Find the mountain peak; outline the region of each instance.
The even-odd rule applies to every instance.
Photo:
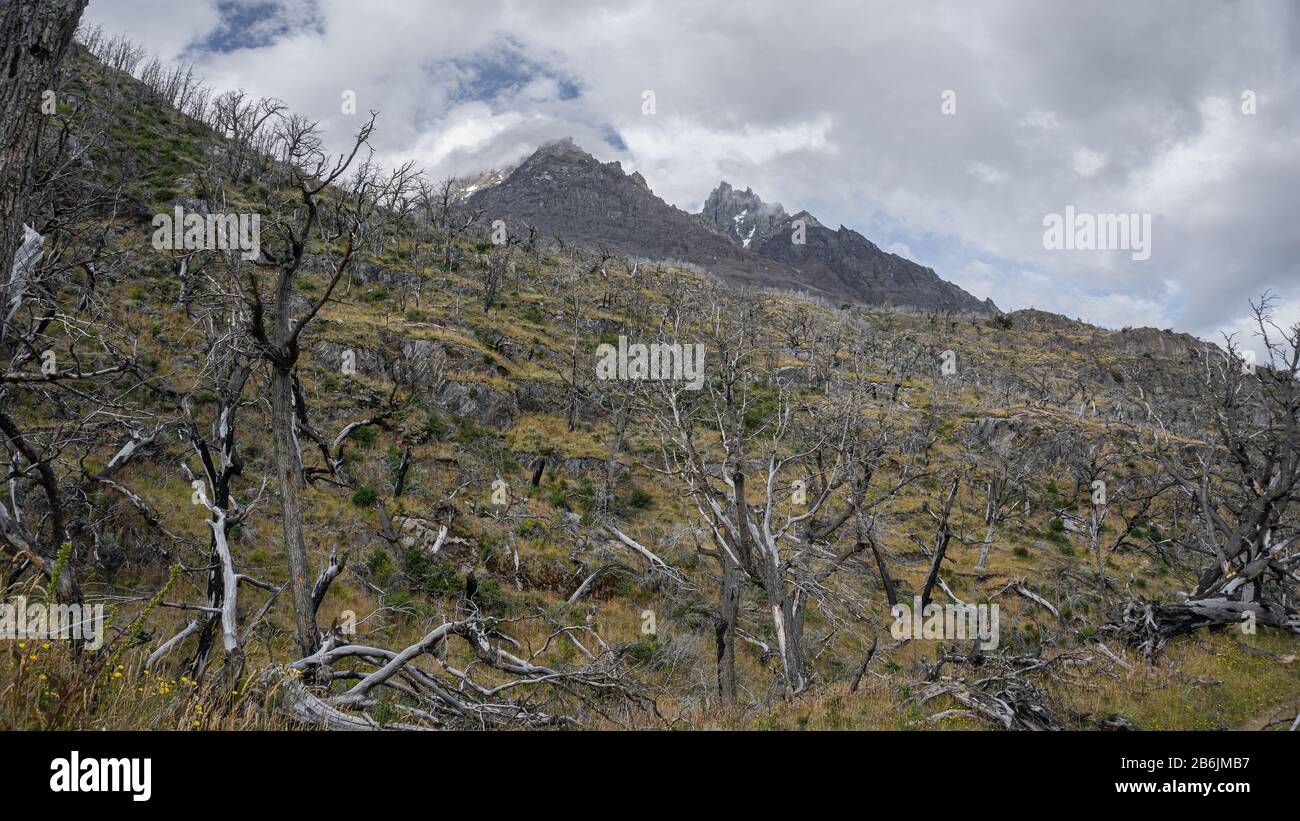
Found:
[[[800,210],[789,219],[794,220],[802,220],[806,227],[815,227],[820,228],[824,227],[816,217],[806,210]]]
[[[720,182],[705,202],[700,218],[711,228],[725,235],[732,241],[748,249],[752,243],[766,238],[787,217],[781,205],[766,203],[748,187],[741,193],[725,180]]]
[[[805,210],[791,217],[779,203],[767,203],[748,186],[742,191],[723,179],[709,195],[700,214],[687,214],[656,197],[640,173],[625,173],[619,162],[601,162],[577,146],[569,137],[545,143],[502,182],[474,191],[470,200],[495,218],[524,221],[546,234],[558,232],[574,243],[608,247],[632,256],[688,262],[734,284],[818,294],[834,300],[982,313],[996,310],[916,263],[885,253],[860,234],[841,225],[837,232],[825,227]],[[791,243],[792,220],[801,219],[805,243]]]
[[[544,143],[538,147],[529,160],[551,157],[581,159],[596,159],[576,145],[572,138],[567,136]]]

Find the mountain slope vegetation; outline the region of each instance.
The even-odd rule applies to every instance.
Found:
[[[10,479],[0,531],[9,596],[104,605],[108,628],[100,649],[64,642],[16,642],[0,659],[1,724],[7,728],[840,728],[1167,729],[1270,727],[1300,711],[1295,606],[1297,509],[1295,337],[1261,319],[1279,345],[1273,366],[1245,369],[1237,352],[1160,329],[1104,330],[1037,311],[975,313],[845,303],[679,211],[672,231],[638,221],[652,195],[568,145],[546,147],[501,182],[469,195],[369,161],[367,135],[383,122],[359,118],[356,156],[342,170],[313,127],[273,101],[213,92],[93,31],[64,63],[57,113],[44,119],[31,225],[46,241],[5,339],[2,417]],[[261,254],[250,261],[235,249],[156,249],[157,215],[257,213]],[[599,352],[637,344],[704,345],[704,382],[600,379]],[[998,640],[898,638],[892,604],[996,604]],[[592,201],[555,170],[617,178],[614,199]],[[517,175],[549,176],[546,197],[503,201]],[[494,243],[491,215],[509,206],[509,236]]]

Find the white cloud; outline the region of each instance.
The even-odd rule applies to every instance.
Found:
[[[512,111],[495,114],[484,103],[471,103],[454,107],[444,119],[443,127],[420,136],[412,146],[404,151],[394,152],[399,161],[412,160],[423,166],[439,168],[449,157],[458,152],[474,155],[479,154],[497,138],[518,126],[526,119],[525,115]]]
[[[220,19],[215,0],[196,0],[182,4],[164,4],[154,0],[115,0],[110,3],[93,3],[84,14],[85,23],[102,25],[108,34],[127,32],[132,39],[167,60],[179,60],[189,43],[217,28]]]
[[[1071,162],[1074,172],[1080,176],[1086,178],[1095,176],[1106,164],[1106,157],[1102,154],[1085,147],[1080,147],[1074,151],[1071,157]]]
[[[1062,125],[1054,112],[1048,111],[1034,110],[1016,122],[1022,128],[1036,129],[1043,131],[1057,131],[1061,129]]]
[[[971,165],[968,170],[973,175],[984,182],[991,185],[999,185],[1008,181],[1010,177],[1008,173],[1000,169],[992,167],[982,162],[978,162]]]
[[[683,207],[698,208],[709,190],[703,186],[732,175],[737,168],[747,169],[780,162],[790,154],[833,154],[835,149],[829,137],[833,122],[829,115],[821,114],[809,120],[763,127],[753,125],[732,129],[716,128],[672,113],[644,117],[621,129],[621,136],[633,160],[628,170],[641,170],[656,192]]]

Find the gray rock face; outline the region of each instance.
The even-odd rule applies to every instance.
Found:
[[[742,192],[737,191],[724,180],[710,195],[704,205],[700,217],[704,222],[725,235],[734,243],[738,243],[745,248],[751,248],[754,242],[761,242],[769,238],[786,219],[787,215],[780,204],[766,204],[748,188]]]
[[[501,218],[512,233],[522,233],[525,222],[547,237],[559,232],[567,242],[588,246],[606,246],[625,255],[697,265],[728,284],[806,292],[832,301],[905,306],[963,312],[997,313],[996,307],[939,278],[932,270],[881,250],[857,233],[845,229],[830,231],[805,212],[789,217],[779,205],[766,204],[751,191],[738,192],[725,182],[710,196],[702,215],[689,214],[657,198],[639,174],[626,175],[618,162],[601,163],[566,139],[542,146],[499,183],[474,192],[467,200],[470,207],[483,210],[486,224]],[[797,246],[790,242],[791,219],[804,218],[808,244]]]
[[[784,263],[798,272],[800,279],[815,283],[820,289],[860,303],[911,307],[964,313],[995,314],[1001,313],[990,299],[979,300],[956,285],[942,279],[931,269],[894,254],[883,251],[860,234],[841,225],[836,232],[804,217],[804,244],[794,243],[795,220],[804,216],[797,215],[775,226],[769,236],[751,244],[750,249],[767,258]]]
[[[784,266],[751,254],[703,225],[696,217],[669,205],[653,194],[639,174],[626,175],[618,162],[601,163],[565,139],[541,147],[500,183],[472,194],[466,202],[472,209],[483,209],[485,224],[504,219],[511,234],[522,232],[524,223],[536,227],[540,235],[547,238],[558,232],[568,242],[590,247],[604,245],[629,256],[695,264],[728,282],[775,288],[807,287],[791,281],[791,272]]]
[[[437,399],[444,409],[452,415],[470,418],[482,425],[497,429],[503,429],[509,426],[514,415],[519,411],[513,399],[479,383],[447,381]]]
[[[1033,308],[1029,308],[1010,312],[1007,316],[1013,327],[1030,330],[1086,332],[1090,328],[1082,322],[1054,313]]]
[[[1150,353],[1164,356],[1179,357],[1196,356],[1205,344],[1189,334],[1157,329],[1148,327],[1128,328],[1120,332],[1126,352],[1141,354]]]
[[[964,427],[965,432],[975,440],[1002,456],[1036,456],[1053,465],[1063,464],[1077,446],[1077,440],[1070,435],[1063,435],[1050,427],[1051,421],[1029,415],[1018,414],[1007,417],[985,417],[967,423]]]
[[[701,220],[743,247],[769,259],[786,264],[795,270],[799,279],[839,298],[869,304],[904,306],[967,313],[999,313],[990,300],[981,301],[940,277],[931,269],[878,248],[861,234],[841,226],[837,232],[827,228],[805,210],[790,217],[779,204],[767,204],[749,189],[739,193],[724,181],[711,193],[700,216]],[[795,220],[802,221],[805,244],[794,242]]]

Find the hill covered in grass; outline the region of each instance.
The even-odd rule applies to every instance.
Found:
[[[0,658],[5,727],[249,728],[302,726],[800,728],[1261,728],[1297,705],[1296,637],[1281,629],[1195,631],[1151,645],[1133,625],[1133,606],[1176,602],[1196,589],[1213,558],[1197,548],[1205,511],[1170,478],[1162,453],[1191,451],[1217,441],[1205,384],[1224,352],[1186,336],[1150,329],[1108,331],[1034,311],[995,316],[859,307],[721,284],[703,267],[625,259],[590,243],[551,242],[510,223],[506,242],[494,242],[488,218],[470,224],[473,205],[414,187],[366,215],[384,228],[353,244],[366,196],[343,177],[321,190],[285,307],[303,320],[291,376],[300,522],[320,634],[310,654],[296,633],[274,430],[274,355],[252,330],[286,258],[277,239],[303,209],[283,147],[288,115],[251,99],[194,109],[80,48],[66,66],[58,113],[46,123],[45,252],[9,371],[40,374],[41,350],[55,351],[59,379],[8,378],[3,399],[15,489],[10,502],[34,542],[49,540],[52,498],[62,503],[69,547],[34,562],[7,545],[9,594],[42,599],[62,572],[75,573],[82,599],[108,609],[105,647],[80,653],[71,642],[21,642]],[[190,213],[258,213],[266,240],[255,264],[220,251],[155,249],[156,215]],[[698,392],[678,381],[602,380],[596,370],[602,344],[617,350],[621,344],[702,344],[706,378]],[[995,648],[967,638],[897,638],[891,604],[919,596],[936,603],[997,605],[1000,617]],[[1294,505],[1277,510],[1280,533],[1296,527]]]

